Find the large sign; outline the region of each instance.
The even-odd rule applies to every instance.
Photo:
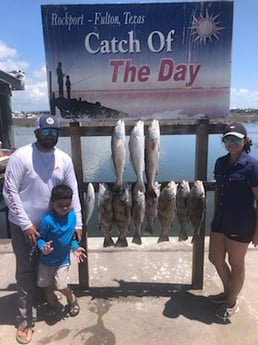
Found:
[[[56,5],[45,5],[41,6],[51,111],[59,111],[63,117],[73,116],[90,119],[102,119],[122,117],[129,118],[157,119],[217,117],[225,117],[229,110],[233,8],[233,1],[194,1],[196,2],[166,3],[139,3]]]

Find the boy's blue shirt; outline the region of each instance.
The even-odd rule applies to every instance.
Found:
[[[56,267],[65,265],[70,264],[70,250],[75,250],[79,248],[79,245],[76,239],[74,238],[76,221],[76,216],[72,208],[65,217],[61,218],[57,217],[54,211],[50,211],[43,219],[40,225],[39,230],[41,236],[38,240],[37,243],[40,250],[39,261],[43,264],[47,266]],[[42,254],[42,249],[47,241],[52,241],[51,245],[54,249],[50,254],[46,255]]]

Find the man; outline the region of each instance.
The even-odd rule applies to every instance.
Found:
[[[22,147],[16,150],[10,157],[6,169],[3,190],[3,195],[9,210],[9,217],[13,249],[16,259],[17,301],[17,329],[16,338],[18,342],[25,344],[29,343],[32,338],[32,329],[36,320],[36,305],[35,301],[37,272],[38,262],[36,252],[36,240],[40,235],[38,229],[40,222],[49,209],[49,202],[52,188],[59,184],[65,184],[71,187],[73,191],[73,208],[76,214],[76,233],[79,242],[81,240],[82,228],[81,208],[78,193],[78,188],[72,160],[66,153],[55,147],[57,143],[60,126],[58,119],[54,116],[48,115],[43,115],[37,119],[35,131],[36,142]]]
[[[62,64],[63,63],[59,62],[56,69],[57,79],[59,93],[59,97],[63,97],[64,93],[63,89],[64,85],[64,83],[63,79],[65,75],[62,70]]]

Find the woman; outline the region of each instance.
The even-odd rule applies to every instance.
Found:
[[[257,207],[258,199],[258,161],[248,154],[252,144],[251,140],[247,137],[247,132],[244,126],[239,123],[232,123],[225,128],[222,139],[228,154],[216,160],[214,174],[216,181],[215,204],[215,212],[211,227],[209,255],[209,259],[215,267],[223,285],[223,292],[217,295],[213,295],[209,296],[211,302],[220,304],[216,312],[216,316],[224,321],[231,317],[238,309],[237,298],[243,286],[245,274],[245,257],[249,243],[252,242],[256,247],[258,244],[258,211]]]

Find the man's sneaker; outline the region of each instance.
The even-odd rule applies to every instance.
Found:
[[[209,295],[208,298],[211,303],[216,304],[222,304],[226,302],[226,299],[224,293],[220,293],[220,294],[213,295]]]
[[[229,306],[231,305],[225,303],[220,306],[216,312],[216,317],[225,321],[231,317],[234,314],[239,311],[238,301],[233,306]]]

